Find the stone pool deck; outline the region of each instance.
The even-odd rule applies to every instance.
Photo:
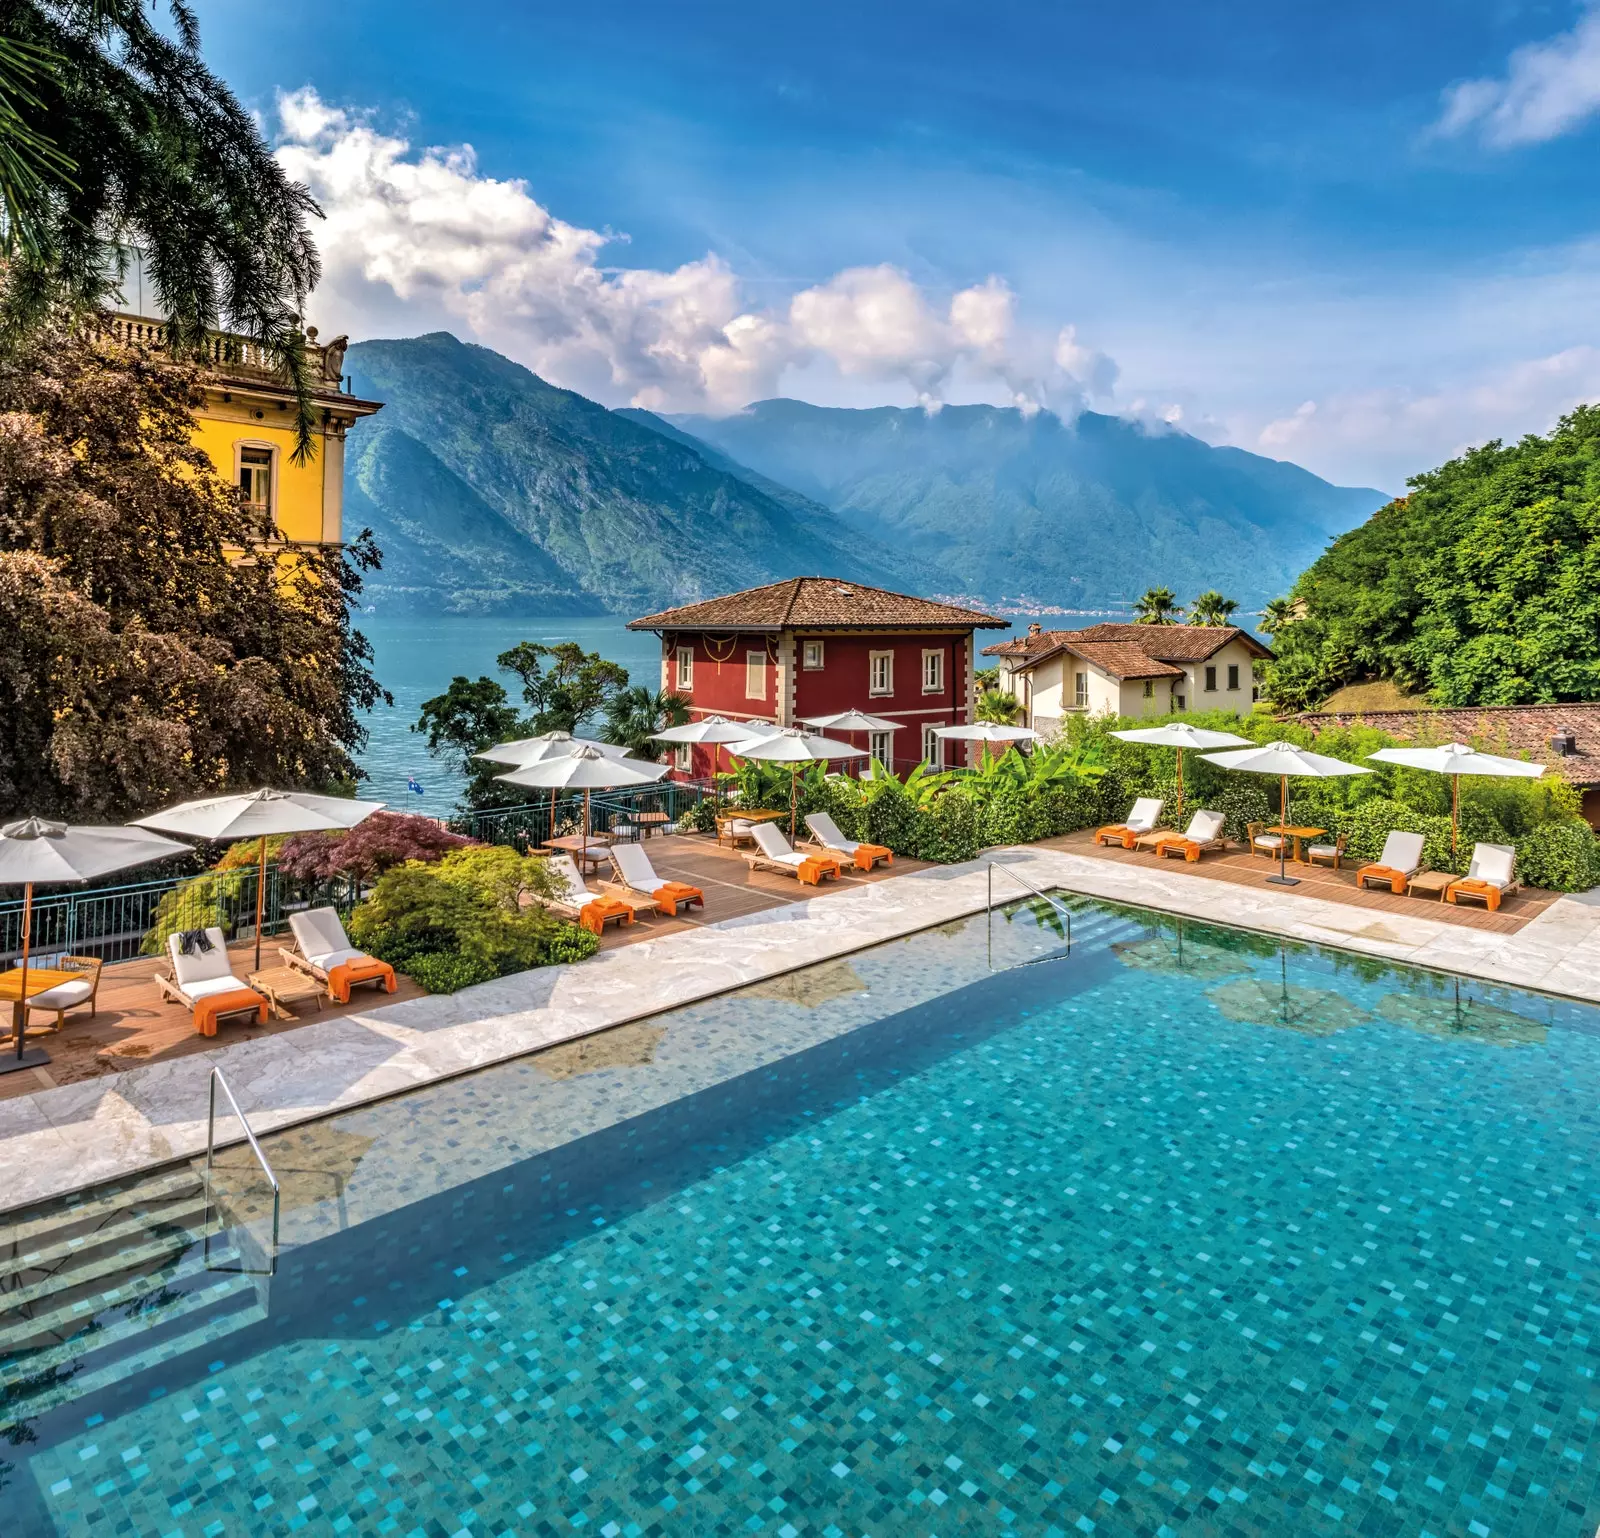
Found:
[[[447,996],[425,997],[365,1009],[286,1033],[0,1101],[0,1212],[203,1152],[209,1072],[220,1066],[257,1131],[287,1127],[516,1057],[982,911],[988,895],[987,861],[1016,868],[1031,883],[1502,983],[1600,1003],[1600,902],[1586,897],[1556,899],[1513,933],[1495,933],[1430,915],[1425,905],[1397,913],[1275,888],[1208,880],[1147,860],[1094,858],[1046,845],[993,851],[984,862],[919,870],[609,950],[587,963],[520,974]],[[993,884],[997,903],[1026,895],[1023,887],[997,870]]]

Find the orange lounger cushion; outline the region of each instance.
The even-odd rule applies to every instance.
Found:
[[[240,988],[207,996],[195,1002],[193,1019],[197,1032],[208,1037],[217,1035],[217,1018],[252,1009],[256,1011],[258,1023],[267,1023],[269,1003],[266,998],[252,989]]]
[[[680,903],[704,907],[704,898],[702,890],[687,884],[667,881],[652,894],[658,910],[668,917],[676,916]]]
[[[1137,831],[1124,825],[1112,825],[1099,828],[1094,837],[1094,842],[1098,845],[1104,845],[1114,842],[1119,843],[1126,849],[1133,849],[1138,835]]]
[[[1358,887],[1364,886],[1369,878],[1387,881],[1395,895],[1404,895],[1410,878],[1408,874],[1390,867],[1374,864],[1360,868],[1357,874]]]
[[[392,965],[374,958],[361,961],[351,960],[339,964],[329,970],[328,977],[330,996],[339,1003],[349,1003],[351,986],[357,983],[382,978],[386,992],[393,993],[398,988],[395,973]]]
[[[841,874],[842,865],[836,856],[824,854],[814,854],[804,859],[796,869],[801,882],[815,886],[826,878],[836,878]]]
[[[1155,847],[1157,855],[1176,857],[1181,855],[1190,863],[1198,862],[1203,852],[1203,845],[1178,835],[1172,838],[1161,840]]]
[[[856,868],[869,872],[877,861],[881,859],[892,866],[894,857],[892,851],[885,847],[872,844],[862,843],[856,846],[853,857]]]
[[[1451,883],[1444,893],[1445,901],[1456,904],[1458,894],[1483,899],[1490,912],[1497,911],[1503,894],[1500,889],[1489,883],[1473,878],[1463,878]]]
[[[583,905],[579,913],[579,924],[597,936],[602,934],[604,924],[607,919],[619,918],[629,925],[633,923],[633,911],[628,905],[615,898],[601,897],[592,900]]]

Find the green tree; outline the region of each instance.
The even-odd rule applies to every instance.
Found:
[[[1014,694],[996,689],[987,689],[979,694],[976,704],[976,718],[980,721],[1001,724],[1012,724],[1016,722],[1021,711],[1020,703]]]
[[[1231,623],[1231,617],[1238,608],[1238,602],[1213,589],[1202,593],[1191,603],[1189,624],[1204,626],[1224,626]]]
[[[1184,608],[1177,603],[1174,592],[1168,587],[1160,586],[1147,589],[1135,602],[1135,623],[1144,624],[1167,625],[1177,624]]]
[[[531,735],[558,729],[575,733],[589,719],[604,712],[613,695],[628,686],[628,670],[593,653],[585,653],[577,642],[562,642],[552,646],[524,641],[497,657],[497,665],[520,679],[524,698],[532,713]]]
[[[310,547],[282,559],[234,560],[272,534],[193,443],[201,377],[194,367],[86,342],[58,320],[0,359],[0,701],[0,816],[24,812],[89,821],[120,820],[174,800],[258,785],[334,789],[358,776],[353,756],[366,740],[361,714],[384,695],[370,672],[371,648],[350,626],[350,609],[377,554],[365,532],[346,550]]]
[[[418,721],[410,729],[425,735],[429,752],[460,774],[465,781],[464,803],[473,809],[522,804],[530,798],[528,790],[503,783],[497,777],[507,772],[506,766],[487,763],[473,756],[499,743],[533,734],[501,684],[483,675],[473,681],[460,675],[453,678],[445,693],[422,702]]]
[[[252,337],[277,357],[297,395],[300,456],[311,452],[315,410],[300,324],[306,296],[319,277],[319,262],[306,222],[320,213],[305,187],[288,179],[251,116],[201,58],[196,18],[186,0],[168,0],[164,28],[156,6],[137,0],[9,0],[0,23],[0,199],[11,278],[0,309],[0,336],[14,344],[47,322],[57,303],[95,309],[110,300],[126,271],[127,252],[137,250],[162,312],[170,317],[166,335],[175,354],[198,352],[209,330],[222,326]]]
[[[1292,622],[1295,615],[1295,606],[1289,597],[1279,597],[1268,601],[1261,612],[1260,621],[1260,629],[1268,635],[1273,635]]]
[[[653,734],[668,727],[682,725],[689,719],[690,701],[686,696],[668,691],[652,691],[642,685],[622,689],[611,696],[605,707],[604,724],[600,735],[604,741],[627,748],[629,755],[653,762],[658,760],[667,745],[652,740]]]

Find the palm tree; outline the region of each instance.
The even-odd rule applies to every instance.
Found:
[[[978,721],[1000,724],[1014,724],[1020,713],[1020,703],[1014,694],[996,689],[985,689],[979,695],[976,703],[975,716]]]
[[[1273,634],[1294,621],[1296,603],[1289,597],[1280,597],[1269,601],[1261,612],[1260,629],[1268,634]]]
[[[1238,607],[1238,602],[1213,589],[1200,594],[1190,606],[1190,624],[1205,626],[1224,626],[1230,623],[1230,618]]]
[[[0,65],[0,245],[10,270],[0,300],[0,339],[11,344],[36,331],[55,306],[88,312],[114,301],[131,249],[139,251],[174,353],[198,354],[210,330],[230,328],[261,344],[281,365],[297,401],[297,459],[311,454],[317,413],[300,324],[307,295],[321,273],[306,221],[321,214],[306,187],[290,180],[271,152],[254,119],[200,57],[197,22],[187,0],[167,0],[168,28],[143,0],[16,0],[6,7]]]
[[[1135,603],[1135,624],[1172,625],[1178,623],[1178,618],[1183,612],[1183,607],[1176,602],[1175,594],[1169,587],[1150,587]]]
[[[690,701],[686,696],[668,691],[652,691],[645,686],[639,685],[617,691],[606,704],[601,738],[608,743],[625,747],[631,756],[655,762],[667,746],[652,740],[653,734],[668,727],[684,724],[689,718]]]

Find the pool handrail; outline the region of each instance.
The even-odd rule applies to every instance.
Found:
[[[279,1242],[281,1191],[279,1180],[265,1156],[249,1123],[220,1068],[215,1066],[210,1070],[207,1151],[205,1173],[205,1184],[208,1208],[211,1204],[215,1137],[216,1089],[220,1085],[243,1129],[246,1138],[260,1167],[270,1183],[274,1197],[273,1208],[272,1241],[267,1274],[274,1274]]]
[[[1071,910],[1066,905],[1039,888],[1009,865],[1002,864],[998,867],[1036,897],[1048,904],[1065,921],[1066,935],[1066,954],[1070,955],[1072,941]],[[994,971],[992,952],[992,912],[994,904],[993,885],[993,873],[998,863],[991,859],[985,862],[987,877],[986,924],[988,942],[988,960],[990,971]],[[1058,957],[1040,957],[1034,961],[1061,959]],[[1031,961],[1012,965],[1030,965],[1035,963]]]

